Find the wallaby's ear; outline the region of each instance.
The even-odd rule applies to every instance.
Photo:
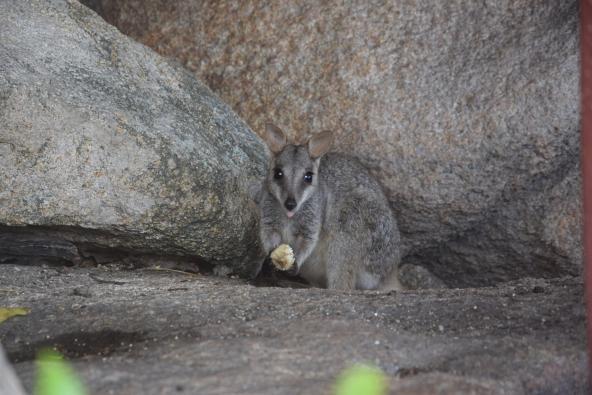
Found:
[[[315,159],[320,157],[330,150],[333,142],[333,133],[330,131],[323,131],[311,137],[308,142],[308,151],[310,156]]]
[[[287,138],[283,131],[280,128],[273,124],[269,122],[265,124],[266,136],[266,141],[269,148],[274,154],[280,153],[284,148],[287,144]]]

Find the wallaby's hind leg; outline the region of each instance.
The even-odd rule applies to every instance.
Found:
[[[343,262],[333,262],[331,263],[327,262],[327,265],[334,265],[338,267],[328,271],[327,276],[327,289],[335,289],[350,290],[355,289],[356,278],[354,268],[355,263],[351,262],[341,261]]]
[[[332,289],[339,289],[350,290],[356,288],[356,269],[359,265],[360,258],[358,252],[360,251],[352,251],[352,244],[350,238],[343,234],[338,234],[333,236],[332,240],[328,244],[326,257],[327,279],[327,288]]]

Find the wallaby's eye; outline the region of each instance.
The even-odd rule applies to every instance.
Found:
[[[304,176],[304,181],[307,183],[312,183],[313,177],[313,173],[311,172],[307,172]]]
[[[274,172],[274,179],[278,180],[282,178],[284,174],[283,173],[281,169],[275,169]]]

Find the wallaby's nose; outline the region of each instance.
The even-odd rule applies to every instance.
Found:
[[[294,198],[287,198],[284,204],[285,208],[290,211],[296,208],[297,204]]]

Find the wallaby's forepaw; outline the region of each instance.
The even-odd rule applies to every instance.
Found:
[[[285,244],[281,244],[271,253],[270,257],[273,264],[277,269],[284,271],[289,270],[295,264],[295,259],[293,249],[289,245]]]

